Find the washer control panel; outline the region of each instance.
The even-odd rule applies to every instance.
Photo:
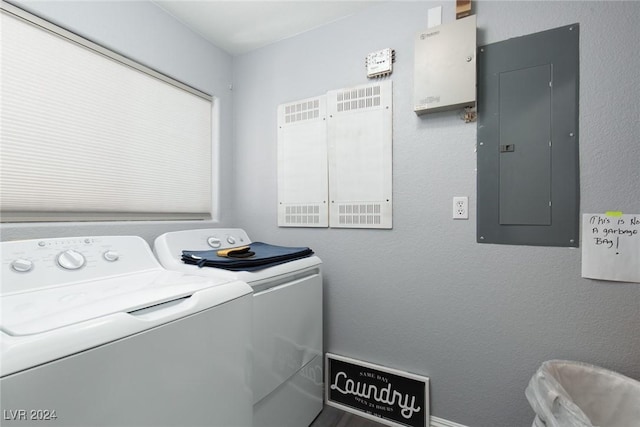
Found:
[[[2,276],[1,294],[5,295],[62,285],[77,281],[97,279],[159,267],[148,245],[142,238],[135,236],[97,236],[90,237],[39,239],[18,241],[0,242],[2,261]]]
[[[156,253],[160,252],[166,256],[165,252],[170,253],[172,258],[180,259],[183,250],[212,250],[227,249],[250,244],[251,242],[247,234],[243,229],[231,228],[211,228],[207,229],[200,229],[186,230],[166,233],[156,239],[154,246]]]
[[[207,230],[201,230],[205,232],[201,236],[207,235],[208,236],[206,240],[211,249],[226,249],[238,246],[243,246],[251,242],[246,234],[243,230],[233,229],[211,229]]]
[[[190,272],[199,268],[195,266],[184,264],[181,259],[183,251],[187,250],[194,251],[206,251],[226,249],[248,245],[252,243],[247,234],[243,229],[233,228],[210,228],[206,229],[197,229],[168,232],[157,237],[154,243],[154,251],[161,264],[166,268],[180,271],[184,271],[185,267]]]

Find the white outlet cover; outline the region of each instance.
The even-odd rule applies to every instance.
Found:
[[[453,198],[452,213],[452,219],[469,219],[469,211],[468,196],[458,196]]]

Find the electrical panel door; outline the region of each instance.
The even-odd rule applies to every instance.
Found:
[[[578,102],[579,92],[579,24],[574,24],[556,29],[478,47],[478,53],[477,212],[477,242],[488,243],[577,247],[579,226]]]

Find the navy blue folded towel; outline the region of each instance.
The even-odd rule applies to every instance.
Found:
[[[315,253],[308,247],[288,247],[272,245],[261,242],[255,242],[250,244],[250,251],[256,253],[248,258],[232,258],[217,256],[217,250],[198,251],[182,250],[182,257],[183,262],[201,267],[212,267],[235,271],[254,271],[274,266],[294,260],[311,256]]]

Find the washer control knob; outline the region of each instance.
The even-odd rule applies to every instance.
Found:
[[[119,260],[119,253],[115,251],[111,250],[107,250],[109,251],[104,252],[103,256],[106,261],[113,262]]]
[[[208,244],[213,248],[220,248],[222,243],[221,242],[217,237],[209,237],[207,241]]]
[[[232,245],[236,243],[236,241],[234,237],[232,236],[228,236],[226,240],[227,240],[228,243]]]
[[[59,266],[65,269],[70,270],[76,270],[82,268],[85,264],[86,260],[84,256],[80,253],[74,250],[69,249],[63,252],[58,255],[57,260]]]
[[[11,264],[11,266],[14,271],[21,272],[27,272],[33,269],[33,262],[29,260],[25,259],[15,259]]]

